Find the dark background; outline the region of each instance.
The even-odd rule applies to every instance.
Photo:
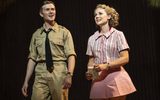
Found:
[[[75,71],[73,79],[73,84],[70,90],[70,100],[88,100],[90,88],[90,81],[85,80],[85,74],[87,62],[87,57],[85,54],[87,46],[87,42],[89,37],[96,29],[93,16],[93,12],[95,7],[98,3],[104,3],[108,4],[113,7],[119,12],[120,16],[120,25],[116,28],[124,32],[129,45],[131,49],[130,54],[130,62],[126,65],[126,69],[130,75],[138,91],[130,95],[129,95],[127,100],[160,100],[160,93],[159,91],[160,87],[159,68],[160,52],[159,45],[160,41],[159,37],[160,29],[160,8],[156,7],[150,6],[146,0],[56,0],[57,16],[56,21],[70,30],[72,34],[74,41],[76,51],[77,55],[77,59]],[[5,2],[1,2],[0,9],[0,74],[0,100],[30,100],[32,86],[34,77],[33,76],[30,82],[29,93],[29,98],[24,98],[21,93],[21,87],[23,83],[25,75],[27,62],[28,61],[27,57],[29,52],[28,49],[31,37],[33,32],[39,27],[43,24],[43,20],[39,17],[39,5],[42,0],[10,0],[13,2],[8,2],[8,5],[5,5]]]

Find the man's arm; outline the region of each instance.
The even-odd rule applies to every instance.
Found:
[[[68,73],[69,71],[72,76],[74,71],[75,65],[75,57],[76,56],[72,55],[68,57]]]
[[[34,67],[36,63],[31,59],[30,58],[27,65],[27,69],[25,78],[24,83],[22,87],[22,92],[25,97],[28,96],[27,91],[28,87],[28,83],[30,79],[34,69]]]
[[[71,87],[72,82],[72,78],[75,66],[75,57],[76,56],[72,55],[68,57],[68,71],[67,76],[64,81],[64,87],[62,88],[66,89]]]

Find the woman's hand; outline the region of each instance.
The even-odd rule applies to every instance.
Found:
[[[98,72],[103,70],[107,70],[108,68],[108,64],[95,64],[94,66],[95,68]]]
[[[92,80],[92,76],[93,78],[91,71],[89,69],[86,73],[86,79],[88,80]]]

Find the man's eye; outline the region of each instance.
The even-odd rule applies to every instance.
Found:
[[[50,9],[45,9],[47,11]]]
[[[99,12],[99,15],[102,15],[104,13]]]
[[[56,9],[52,8],[51,8],[52,11]]]

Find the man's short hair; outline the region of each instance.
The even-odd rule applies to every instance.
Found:
[[[50,4],[56,5],[55,4],[52,0],[45,0],[41,3],[40,8],[40,12],[42,9],[43,5]]]

